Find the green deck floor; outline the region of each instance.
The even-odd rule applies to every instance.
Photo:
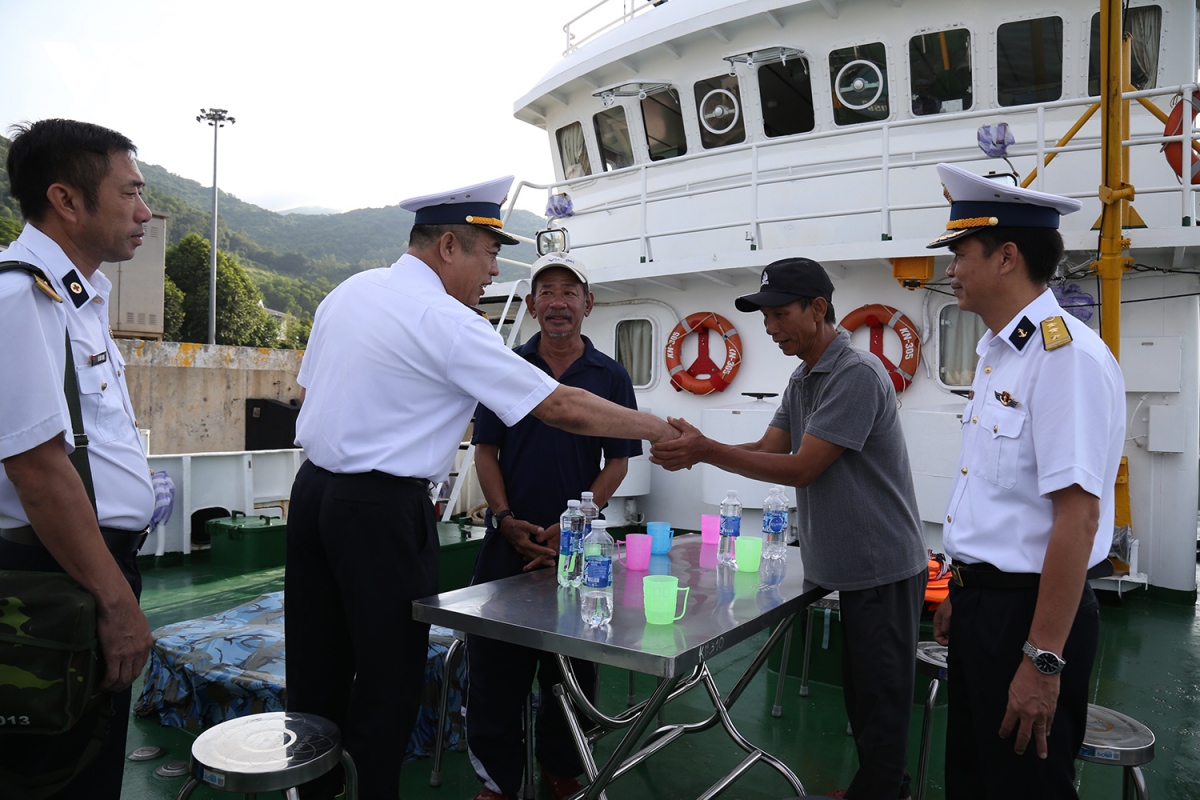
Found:
[[[1194,603],[1171,602],[1142,592],[1127,593],[1120,599],[1110,593],[1102,593],[1102,635],[1094,681],[1094,702],[1119,710],[1150,726],[1157,738],[1155,761],[1143,768],[1154,800],[1189,800],[1200,796],[1200,627]],[[781,719],[771,717],[777,674],[764,668],[732,709],[733,722],[749,740],[784,760],[799,776],[811,794],[847,786],[856,766],[838,686],[813,682],[807,699],[799,697],[799,679],[788,676]],[[187,565],[146,568],[143,605],[152,627],[214,613],[283,587],[283,568],[235,576],[213,569],[201,558]],[[717,728],[682,739],[614,783],[607,793],[611,799],[697,797],[745,755]],[[150,743],[168,748],[166,755],[152,762],[127,762],[124,799],[144,800],[173,798],[185,779],[157,777],[153,771],[167,760],[186,760],[194,733],[158,726],[154,720],[133,719],[127,749]],[[469,800],[479,788],[466,753],[448,751],[443,761],[443,786],[429,787],[430,760],[416,761],[403,769],[400,797]],[[787,783],[769,767],[759,764],[725,793],[725,797],[753,800],[792,796]],[[1081,797],[1098,800],[1121,797],[1121,770],[1110,766],[1078,763]],[[765,638],[765,633],[709,662],[722,691],[728,691]],[[611,714],[625,708],[627,673],[606,667],[601,670],[600,707]],[[667,709],[667,722],[699,721],[712,711],[703,689],[697,688]],[[945,732],[945,707],[935,709],[929,800],[943,798],[941,749]],[[914,704],[910,738],[909,771],[915,771],[922,707]],[[645,698],[654,687],[653,677],[637,676],[638,699]],[[229,796],[202,786],[192,797],[203,799]],[[597,756],[601,761],[614,744],[611,737],[599,744]],[[813,664],[831,656],[816,649]]]

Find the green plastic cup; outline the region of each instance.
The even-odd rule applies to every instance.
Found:
[[[689,587],[678,587],[678,577],[669,575],[648,575],[643,578],[643,600],[646,619],[648,623],[661,625],[670,624],[679,619],[685,614]],[[677,601],[679,591],[683,591],[683,608],[676,615]]]
[[[759,570],[762,553],[762,539],[757,537],[739,536],[735,541],[735,557],[738,570],[744,572],[755,572]]]

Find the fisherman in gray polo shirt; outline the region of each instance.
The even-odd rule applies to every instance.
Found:
[[[910,797],[910,780],[905,768],[920,613],[927,576],[927,559],[894,388],[878,357],[852,346],[847,332],[839,332],[831,301],[833,286],[822,265],[806,258],[775,261],[763,270],[760,291],[736,299],[736,307],[743,312],[762,311],[766,330],[784,354],[803,360],[790,379],[779,410],[759,442],[731,446],[707,438],[684,420],[668,419],[683,436],[651,447],[651,460],[673,472],[703,462],[756,480],[796,486],[800,547],[807,581],[839,593],[843,631],[843,679],[845,704],[855,740],[860,767],[847,789],[829,791],[829,796],[874,800]]]

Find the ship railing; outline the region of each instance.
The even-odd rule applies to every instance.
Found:
[[[154,546],[154,554],[160,556],[168,552],[192,553],[193,516],[196,512],[221,509],[224,516],[235,511],[251,516],[261,513],[286,518],[293,479],[306,457],[302,449],[171,454],[149,454],[147,458],[151,471],[166,471],[174,486],[174,507],[169,520],[156,526],[146,547]]]
[[[567,56],[587,43],[612,30],[666,1],[662,0],[600,0],[562,26],[566,37],[566,45],[562,56]],[[608,18],[597,27],[585,33],[580,32],[580,23],[598,11],[604,7],[616,4],[618,1],[622,7],[621,13],[614,18]]]
[[[512,209],[524,189],[558,192],[638,176],[638,191],[626,196],[581,208],[577,200],[573,217],[640,207],[640,230],[625,234],[572,243],[577,248],[639,242],[641,262],[653,261],[653,239],[731,228],[749,228],[748,237],[756,246],[762,243],[762,225],[874,214],[880,215],[880,240],[891,240],[893,213],[941,208],[944,202],[893,203],[889,195],[892,170],[981,160],[986,157],[976,153],[955,155],[941,150],[913,151],[909,137],[902,152],[892,152],[892,133],[920,126],[939,125],[973,119],[996,120],[998,112],[991,108],[911,119],[860,125],[853,128],[797,135],[691,153],[675,158],[552,183],[518,182],[508,210]],[[878,202],[861,206],[764,217],[759,215],[759,190],[765,186],[824,178],[878,173],[880,179]],[[742,189],[750,189],[750,216],[689,227],[675,227],[649,231],[647,206],[696,196],[729,192]],[[816,163],[770,168],[769,173],[786,170],[787,174],[760,174],[761,154],[771,149],[852,136],[859,137],[879,132],[880,155],[861,159],[854,165],[822,168]],[[1007,122],[1025,122],[1031,114],[1036,119],[1036,141],[1010,147],[1010,158],[1035,157],[1038,167],[1033,188],[1044,191],[1046,173],[1054,164],[1049,155],[1100,150],[1100,141],[1055,145],[1056,138],[1047,139],[1047,112],[1075,108],[1084,109],[1097,102],[1097,98],[1079,98],[1048,102],[1034,106],[1014,107],[1002,113]],[[697,181],[685,181],[649,190],[650,172],[697,160],[739,153],[750,154],[750,170]],[[1122,142],[1123,147],[1161,146],[1177,141],[1186,151],[1197,133],[1190,113],[1183,113],[1181,133],[1171,136],[1134,135]],[[1192,225],[1195,186],[1185,179],[1175,185],[1137,186],[1138,196],[1179,192],[1182,225]],[[1180,97],[1184,103],[1198,89],[1196,82],[1124,93],[1124,100],[1158,97]],[[1092,198],[1095,190],[1063,193],[1074,198]]]

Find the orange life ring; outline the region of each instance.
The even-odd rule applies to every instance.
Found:
[[[1193,125],[1200,107],[1200,91],[1190,96],[1187,103],[1181,100],[1177,102],[1168,118],[1164,128],[1164,136],[1178,136],[1182,131],[1182,117],[1184,105],[1191,105]],[[1166,160],[1181,180],[1183,176],[1182,155],[1182,147],[1180,142],[1169,142],[1164,145],[1163,150]],[[1190,147],[1191,151],[1190,180],[1193,185],[1200,184],[1200,156]]]
[[[677,391],[687,391],[700,396],[723,391],[732,382],[740,366],[742,354],[740,339],[735,327],[727,320],[712,312],[696,312],[677,324],[668,337],[665,349],[665,356],[671,382]],[[693,331],[699,332],[699,355],[690,367],[684,368],[681,363],[682,340]],[[717,332],[724,340],[726,351],[724,363],[719,367],[710,358],[708,352],[708,334],[710,330]]]
[[[865,323],[870,329],[870,351],[881,360],[892,381],[897,393],[903,392],[913,381],[920,359],[920,338],[915,325],[903,314],[893,307],[880,304],[868,304],[852,311],[841,321],[840,326],[851,333]],[[898,366],[893,364],[884,356],[882,332],[883,325],[889,327],[899,336],[902,347],[902,357]]]

